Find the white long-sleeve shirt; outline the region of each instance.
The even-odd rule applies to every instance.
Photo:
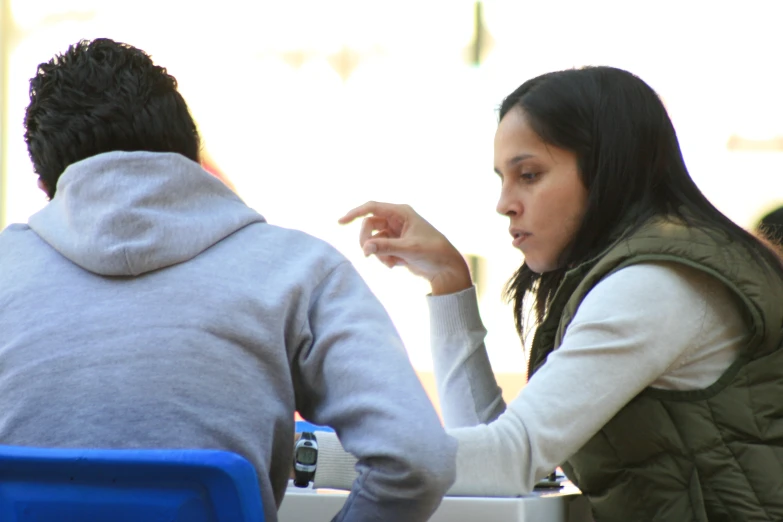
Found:
[[[700,389],[713,383],[731,365],[747,335],[737,302],[724,285],[704,273],[680,264],[647,263],[627,267],[605,278],[587,294],[565,334],[561,346],[549,355],[547,362],[510,404],[506,407],[494,377],[484,344],[485,330],[480,318],[474,288],[454,294],[428,297],[430,307],[433,359],[444,421],[449,432],[459,443],[457,458],[457,480],[448,493],[452,495],[511,496],[528,493],[538,481],[571,456],[646,386],[677,390]],[[348,488],[355,475],[349,458],[341,458],[337,438],[318,435],[324,458],[320,456],[315,486]]]

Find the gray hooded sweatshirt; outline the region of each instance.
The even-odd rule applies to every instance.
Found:
[[[344,447],[359,459],[352,493],[336,520],[366,521],[426,521],[454,479],[456,442],[447,436],[409,362],[400,339],[386,312],[349,262],[328,244],[301,232],[273,226],[196,163],[176,154],[112,151],[70,165],[59,180],[55,198],[25,224],[11,225],[0,234],[0,444],[48,447],[155,448],[216,448],[234,451],[248,458],[257,469],[267,521],[275,521],[291,468],[295,409],[312,422],[333,426]]]

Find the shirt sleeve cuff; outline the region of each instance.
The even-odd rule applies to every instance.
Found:
[[[428,295],[427,300],[429,307],[431,336],[436,337],[447,336],[475,330],[484,330],[479,311],[475,285],[456,293],[436,296]]]
[[[352,455],[344,450],[335,433],[327,432],[318,432],[315,434],[318,447],[318,457],[313,487],[350,490],[354,481],[358,475],[355,469],[357,459]]]

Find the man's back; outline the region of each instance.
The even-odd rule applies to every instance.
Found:
[[[453,478],[454,443],[444,435],[385,312],[350,265],[336,250],[305,234],[272,226],[193,162],[176,154],[111,152],[73,164],[60,178],[55,199],[25,225],[15,225],[0,234],[0,437],[1,443],[53,447],[173,447],[230,449],[247,457],[258,469],[268,520],[275,520],[275,506],[282,500],[291,464],[294,409],[315,422],[335,425],[346,448],[358,455],[363,472],[354,489],[354,512],[345,512],[346,519],[359,520],[371,513],[400,519],[425,517],[436,505]],[[372,463],[374,479],[366,473]]]

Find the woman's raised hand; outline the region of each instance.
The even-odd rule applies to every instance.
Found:
[[[388,267],[405,266],[413,273],[430,280],[433,295],[453,293],[470,287],[472,283],[467,265],[462,255],[443,235],[408,205],[373,202],[368,202],[355,208],[339,219],[339,224],[347,224],[358,218],[364,217],[360,233],[360,244],[365,256],[374,255]]]

